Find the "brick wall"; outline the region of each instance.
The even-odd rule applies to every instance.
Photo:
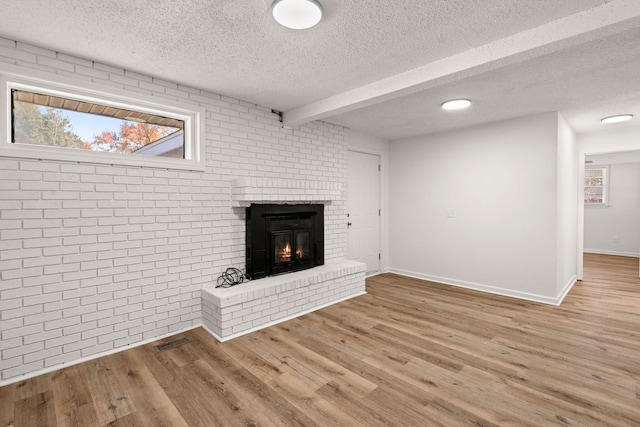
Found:
[[[244,210],[231,205],[231,182],[238,177],[274,178],[341,183],[342,197],[325,207],[325,259],[346,257],[346,230],[344,226],[347,152],[347,131],[341,127],[317,121],[294,129],[283,128],[269,108],[142,75],[119,68],[0,38],[0,62],[90,81],[130,91],[197,104],[206,108],[205,173],[152,168],[98,165],[86,163],[0,158],[0,383],[15,380],[21,376],[107,352],[201,324],[200,288],[214,280],[227,266],[244,266]]]

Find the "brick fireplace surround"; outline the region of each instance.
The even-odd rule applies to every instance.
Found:
[[[365,264],[343,259],[333,259],[320,266],[311,269],[260,279],[228,288],[215,288],[215,284],[208,284],[202,288],[202,305],[203,327],[221,342],[247,333],[318,309],[343,300],[365,293]],[[247,206],[253,203],[329,203],[340,199],[341,191],[341,183],[304,182],[282,179],[248,179],[244,178],[235,180],[232,185],[232,201],[235,206]]]
[[[102,88],[194,104],[204,109],[203,146],[204,172],[133,166],[103,165],[79,162],[0,157],[0,379],[1,385],[159,339],[203,325],[223,340],[365,291],[363,267],[347,262],[346,195],[348,129],[318,121],[291,129],[284,127],[271,109],[105,64],[6,39],[0,38],[0,64],[30,70],[52,78],[87,81]],[[269,278],[201,297],[227,267],[244,268],[244,207],[253,202],[325,204],[325,266],[292,274]],[[219,299],[220,313],[206,304]],[[215,326],[216,316],[225,323]]]
[[[229,288],[216,288],[210,285],[205,286],[202,291],[202,305],[203,327],[221,342],[310,312],[365,293],[365,264],[347,260],[331,260],[324,265],[301,271],[261,279]]]

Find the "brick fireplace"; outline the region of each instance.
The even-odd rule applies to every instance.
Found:
[[[336,257],[326,259],[324,211],[330,208],[332,203],[341,200],[341,183],[272,179],[239,178],[232,183],[232,203],[237,207],[245,208],[246,226],[246,254],[245,263],[247,270],[254,280],[227,288],[215,288],[213,284],[205,286],[201,292],[203,327],[221,342],[316,310],[365,293],[365,264]]]

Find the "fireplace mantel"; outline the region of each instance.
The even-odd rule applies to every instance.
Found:
[[[305,203],[324,203],[334,201],[341,200],[341,183],[337,182],[327,182],[300,180],[260,178],[248,178],[244,177],[235,179],[232,183],[231,200],[233,207],[247,207],[254,203],[284,203],[288,202]]]

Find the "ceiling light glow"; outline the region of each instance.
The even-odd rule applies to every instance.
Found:
[[[322,17],[322,8],[320,4],[317,0],[275,0],[272,4],[272,12],[274,19],[281,25],[293,29],[307,29],[312,27],[319,23]]]
[[[631,120],[634,116],[631,114],[624,114],[622,115],[617,115],[603,118],[601,121],[602,123],[609,124],[623,122],[629,120]]]
[[[467,99],[453,99],[455,100],[450,100],[443,103],[441,107],[445,110],[458,110],[467,108],[471,105],[471,101]]]

